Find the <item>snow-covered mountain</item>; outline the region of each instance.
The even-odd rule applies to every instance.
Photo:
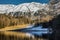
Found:
[[[47,4],[35,3],[37,2],[33,2],[31,3],[25,3],[18,5],[14,8],[14,11],[18,11],[27,12],[32,11],[30,12],[34,11],[34,12],[38,10],[45,9],[45,10],[49,10],[49,6]]]
[[[0,4],[0,13],[7,13],[13,11],[13,10],[15,6],[16,5],[8,4]]]
[[[30,2],[32,3],[24,3],[17,5],[13,5],[9,4],[3,5],[1,3],[0,8],[0,13],[4,13],[15,12],[20,12],[18,11],[23,12],[36,12],[36,11],[44,9],[44,10],[48,11],[49,9],[49,5],[47,4],[43,4],[35,2]]]

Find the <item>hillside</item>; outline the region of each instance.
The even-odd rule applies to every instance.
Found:
[[[30,22],[27,23],[26,19],[27,21],[26,17],[24,21],[24,18],[18,18],[12,17],[8,15],[2,14],[0,14],[0,28],[4,28],[10,26],[15,26],[24,24],[28,24]]]
[[[33,2],[29,3],[25,3],[17,5],[0,5],[1,8],[4,8],[2,9],[0,9],[0,16],[1,14],[0,19],[0,28],[3,28],[9,26],[7,27],[12,26],[13,26],[25,24],[34,24],[40,22],[38,23],[44,22],[48,22],[53,19],[56,14],[53,13],[53,8],[52,10],[48,4],[44,4]],[[2,6],[3,6],[4,7],[2,7]],[[8,8],[7,9],[7,7],[8,7]]]

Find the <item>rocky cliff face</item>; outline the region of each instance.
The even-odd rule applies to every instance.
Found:
[[[55,13],[55,17],[56,16],[60,14],[60,0],[51,0],[50,2],[50,6],[53,11],[52,11],[54,15]]]

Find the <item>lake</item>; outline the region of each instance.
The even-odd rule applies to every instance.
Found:
[[[52,29],[50,28],[43,28],[43,26],[42,25],[36,26],[31,25],[29,26],[27,27],[29,28],[19,29],[13,30],[11,31],[18,32],[22,32],[28,36],[40,38],[46,38],[46,40],[51,33],[52,35]]]
[[[41,25],[37,26],[31,25],[29,25],[28,28],[21,29],[17,29],[8,31],[1,31],[0,34],[0,40],[49,40],[49,35],[53,34],[52,33],[52,29],[50,28],[43,28],[43,26]]]

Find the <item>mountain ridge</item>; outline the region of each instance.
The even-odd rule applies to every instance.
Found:
[[[34,12],[41,9],[49,10],[49,5],[48,4],[44,4],[35,2],[30,2],[32,3],[24,3],[17,5],[9,4],[5,4],[1,5],[0,3],[0,10],[1,12],[0,13],[4,13],[15,12],[21,11],[24,12],[28,12],[28,7],[30,12],[31,10],[31,12],[34,11]],[[45,7],[46,7],[46,8],[45,9]]]

